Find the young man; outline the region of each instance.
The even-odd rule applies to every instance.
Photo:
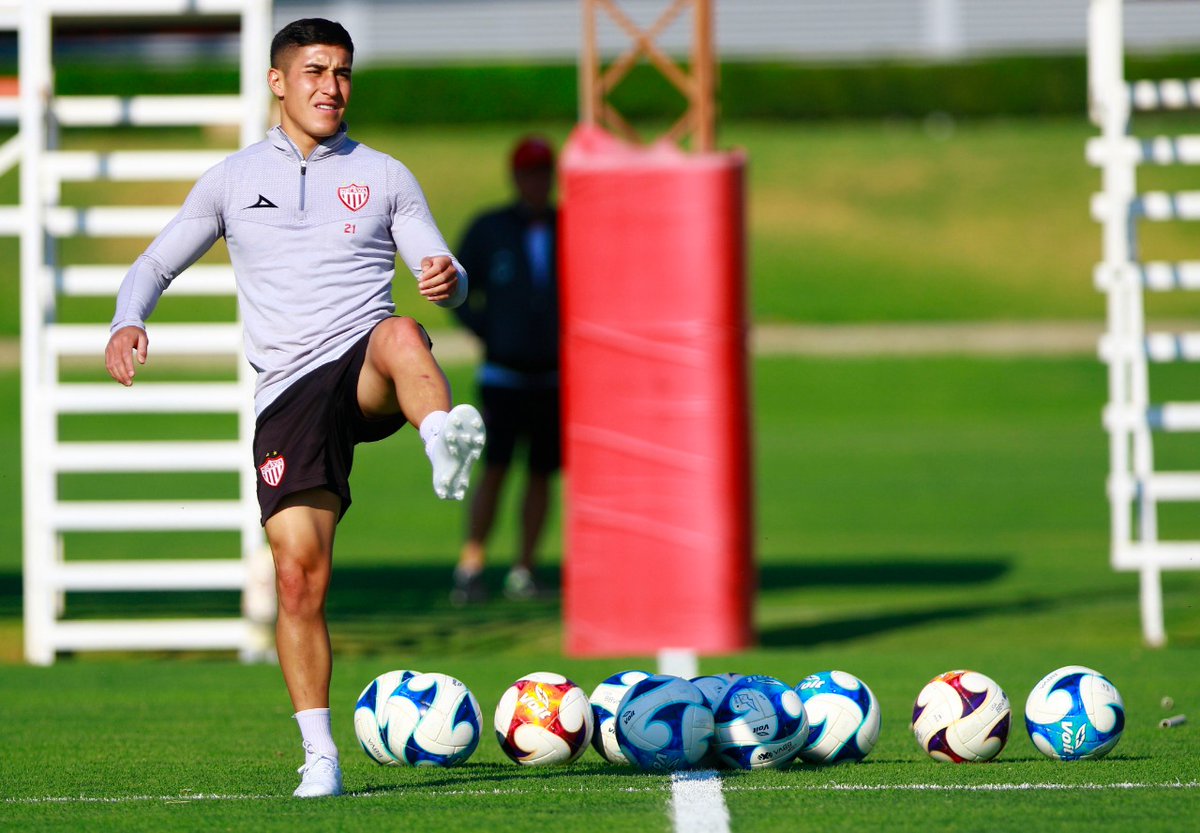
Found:
[[[470,503],[468,534],[455,571],[451,600],[458,605],[486,599],[482,578],[487,541],[492,529],[501,491],[519,442],[525,444],[527,477],[521,512],[521,540],[518,558],[506,577],[504,591],[510,598],[527,599],[538,593],[531,571],[548,510],[550,479],[560,465],[556,211],[550,197],[554,179],[554,153],[550,144],[538,135],[519,139],[509,161],[517,198],[513,203],[481,214],[469,227],[458,254],[473,278],[471,301],[455,309],[455,314],[484,343],[485,361],[479,372],[480,396],[489,439],[483,477]]]
[[[255,454],[262,519],[275,562],[278,595],[277,652],[307,755],[296,797],[338,795],[343,787],[338,752],[330,733],[329,690],[332,660],[324,607],[329,582],[335,526],[352,502],[348,480],[355,443],[382,440],[408,422],[418,427],[433,468],[433,486],[438,498],[461,500],[485,440],[481,416],[468,404],[452,408],[448,383],[432,355],[427,334],[415,320],[394,316],[391,288],[397,252],[416,278],[419,294],[439,306],[456,307],[466,298],[466,275],[450,253],[414,177],[400,162],[349,139],[342,119],[351,94],[352,39],[341,25],[322,19],[302,19],[285,26],[273,39],[267,83],[280,105],[280,124],[261,142],[232,155],[200,177],[179,213],[132,266],[120,289],[105,361],[111,377],[128,386],[147,355],[146,319],[170,281],[224,236],[236,276],[248,359],[257,371]]]

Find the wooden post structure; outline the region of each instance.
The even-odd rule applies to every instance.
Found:
[[[583,27],[584,37],[581,72],[581,122],[601,127],[632,141],[639,141],[640,135],[606,98],[637,64],[643,56],[678,90],[687,102],[686,111],[664,135],[676,144],[691,136],[693,151],[710,152],[715,149],[715,123],[716,119],[712,0],[673,0],[652,25],[643,30],[621,10],[615,0],[583,0]],[[692,14],[693,33],[689,72],[657,46],[656,39],[690,6]],[[602,14],[606,15],[630,37],[631,45],[607,67],[603,67],[597,40],[597,19]]]

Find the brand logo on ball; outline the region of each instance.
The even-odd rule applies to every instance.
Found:
[[[337,190],[338,197],[343,204],[352,211],[358,211],[366,205],[369,199],[370,193],[369,186],[363,185],[351,184],[351,185],[339,187]]]
[[[268,456],[259,467],[260,475],[265,483],[273,487],[278,487],[284,475],[286,468],[286,463],[284,457],[275,455],[277,456]]]
[[[532,691],[523,693],[518,700],[531,712],[543,720],[549,720],[553,715],[551,709],[551,698],[540,685],[535,685]]]

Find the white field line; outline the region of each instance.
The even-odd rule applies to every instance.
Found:
[[[692,772],[673,773],[671,781],[671,815],[675,833],[730,833],[730,816],[722,793],[722,780],[719,774],[711,769]]]
[[[805,793],[839,792],[856,793],[917,792],[923,791],[952,793],[1053,791],[1058,792],[1118,790],[1200,790],[1200,781],[1148,782],[1080,783],[1037,782],[977,784],[946,784],[922,783],[885,785],[881,784],[820,784],[760,785],[732,783],[722,784],[723,792],[782,792]],[[291,798],[290,792],[278,794],[185,793],[163,795],[10,797],[0,800],[0,805],[69,805],[145,803],[178,803],[236,801],[264,801]],[[430,795],[441,797],[476,797],[558,793],[596,793],[596,789],[580,787],[531,788],[487,788],[452,790],[441,789],[430,790]],[[667,787],[663,783],[641,787],[623,787],[612,791],[626,793],[663,793]],[[371,792],[347,793],[345,799],[382,799],[392,796],[392,790],[380,790]],[[420,789],[409,785],[403,788],[406,796]]]

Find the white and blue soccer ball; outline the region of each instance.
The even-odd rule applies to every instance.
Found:
[[[399,672],[402,678],[393,686],[395,679],[381,674],[372,700],[370,684],[360,697],[355,714],[356,732],[368,755],[378,762],[393,765],[452,767],[465,762],[478,746],[482,715],[475,697],[462,682],[446,674]],[[373,749],[370,722],[373,717],[381,747]],[[392,688],[380,704],[380,699],[388,688]]]
[[[690,682],[701,690],[710,708],[715,711],[728,687],[743,675],[733,673],[720,673],[711,675],[704,675],[691,678]]]
[[[714,748],[721,763],[731,767],[747,770],[782,767],[796,757],[808,738],[809,724],[802,698],[792,687],[773,677],[764,675],[749,675],[738,678],[727,687],[714,713]]]
[[[1026,702],[1025,713],[1026,728],[1035,747],[1046,756],[1063,761],[1096,759],[1105,756],[1120,741],[1125,725],[1125,710],[1121,696],[1112,682],[1099,672],[1083,666],[1065,666],[1046,675],[1032,690]]]
[[[671,675],[652,675],[630,686],[617,709],[616,738],[621,752],[632,765],[644,771],[665,772],[694,768],[709,753],[713,732],[713,713],[700,689],[687,680]]]
[[[875,746],[880,732],[881,714],[878,702],[870,688],[860,679],[844,671],[832,670],[806,676],[795,688],[803,701],[810,726],[808,740],[800,752],[800,758],[810,763],[823,764],[862,761]]]
[[[596,686],[590,696],[589,701],[593,713],[594,727],[591,743],[595,750],[608,762],[620,765],[628,765],[629,761],[621,751],[616,738],[616,714],[622,699],[631,686],[649,677],[649,672],[637,670],[627,670],[611,675]]]
[[[398,766],[400,762],[388,749],[388,722],[387,703],[390,696],[403,682],[420,672],[403,669],[386,672],[373,679],[361,692],[356,702],[353,721],[356,735],[365,753],[377,763],[383,765]]]

